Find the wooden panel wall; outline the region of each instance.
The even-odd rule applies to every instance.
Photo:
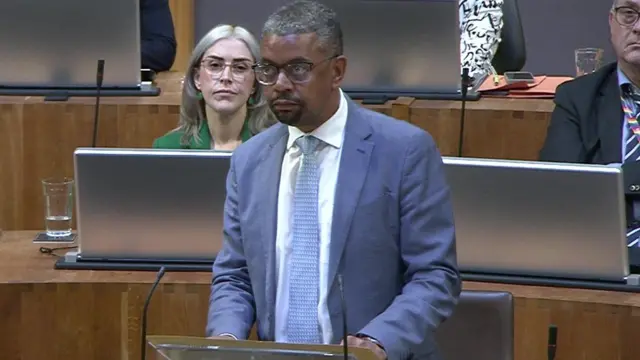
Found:
[[[187,67],[190,55],[194,46],[194,30],[195,26],[194,19],[194,0],[169,0],[171,10],[173,19],[177,44],[177,52],[174,64],[171,70],[174,71],[184,72]]]
[[[16,283],[12,284],[0,283],[0,346],[3,360],[34,360],[39,359],[74,360],[78,359],[107,360],[117,359],[132,360],[140,358],[141,311],[150,285],[145,283],[46,283]],[[640,320],[636,306],[598,303],[612,294],[601,294],[601,298],[595,293],[593,301],[552,300],[533,298],[515,294],[515,329],[514,334],[515,360],[533,360],[546,359],[546,341],[548,323],[555,323],[559,328],[557,360],[636,360],[640,358],[637,342]],[[155,293],[149,309],[148,335],[204,336],[210,291],[208,284],[174,283],[164,280]],[[523,287],[521,292],[536,293]],[[152,349],[147,348],[147,356],[151,357]],[[481,289],[484,285],[473,286]]]

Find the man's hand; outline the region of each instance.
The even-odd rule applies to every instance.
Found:
[[[347,338],[347,345],[350,347],[354,347],[365,348],[370,350],[374,352],[377,357],[382,360],[387,360],[387,355],[383,348],[365,337],[358,337],[349,335]],[[343,342],[340,343],[343,345]]]

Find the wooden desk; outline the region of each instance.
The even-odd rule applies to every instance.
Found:
[[[0,228],[11,230],[40,229],[44,227],[41,179],[52,176],[73,176],[73,152],[77,147],[92,146],[94,98],[72,98],[66,102],[45,102],[40,97],[0,97]],[[544,140],[553,102],[548,100],[498,99],[487,98],[476,102],[467,102],[463,156],[514,159],[535,159]],[[99,147],[150,147],[154,140],[176,126],[178,119],[182,73],[164,73],[157,82],[164,92],[158,97],[102,98],[97,143]],[[382,105],[368,106],[373,109],[413,123],[431,133],[444,155],[455,156],[457,152],[460,127],[460,101],[434,101],[398,99]]]
[[[52,256],[39,253],[37,245],[31,243],[35,232],[6,232],[0,240],[0,344],[3,360],[57,359],[61,360],[88,359],[103,360],[139,358],[140,313],[150,285],[156,279],[153,272],[74,271],[52,270],[55,260]],[[640,351],[637,346],[637,338],[640,333],[640,296],[628,293],[477,283],[464,283],[464,289],[510,291],[515,297],[515,343],[516,360],[535,360],[546,359],[546,340],[548,324],[554,323],[559,327],[557,360],[636,360],[640,358]],[[203,336],[205,330],[211,273],[167,273],[154,296],[150,308],[148,334]]]

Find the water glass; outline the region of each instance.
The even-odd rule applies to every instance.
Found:
[[[53,237],[63,237],[71,235],[72,231],[71,227],[72,221],[74,180],[69,178],[50,178],[42,180],[44,194],[45,216],[45,227],[47,235]]]
[[[597,70],[602,66],[602,62],[604,54],[603,49],[595,48],[582,48],[575,50],[575,55],[576,75],[577,77],[595,72]]]

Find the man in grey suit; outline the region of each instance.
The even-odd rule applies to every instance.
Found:
[[[228,175],[224,222],[224,244],[215,261],[206,336],[246,339],[255,321],[259,339],[279,342],[336,344],[341,342],[343,330],[340,282],[346,301],[348,345],[372,349],[381,359],[440,359],[434,340],[435,329],[453,312],[461,287],[456,261],[454,224],[449,192],[442,168],[442,160],[432,138],[424,131],[412,125],[360,107],[341,92],[340,85],[346,71],[347,59],[343,55],[340,25],[333,10],[313,1],[297,1],[281,8],[269,17],[264,27],[261,47],[262,58],[254,67],[257,80],[265,86],[266,97],[280,122],[235,149]]]

